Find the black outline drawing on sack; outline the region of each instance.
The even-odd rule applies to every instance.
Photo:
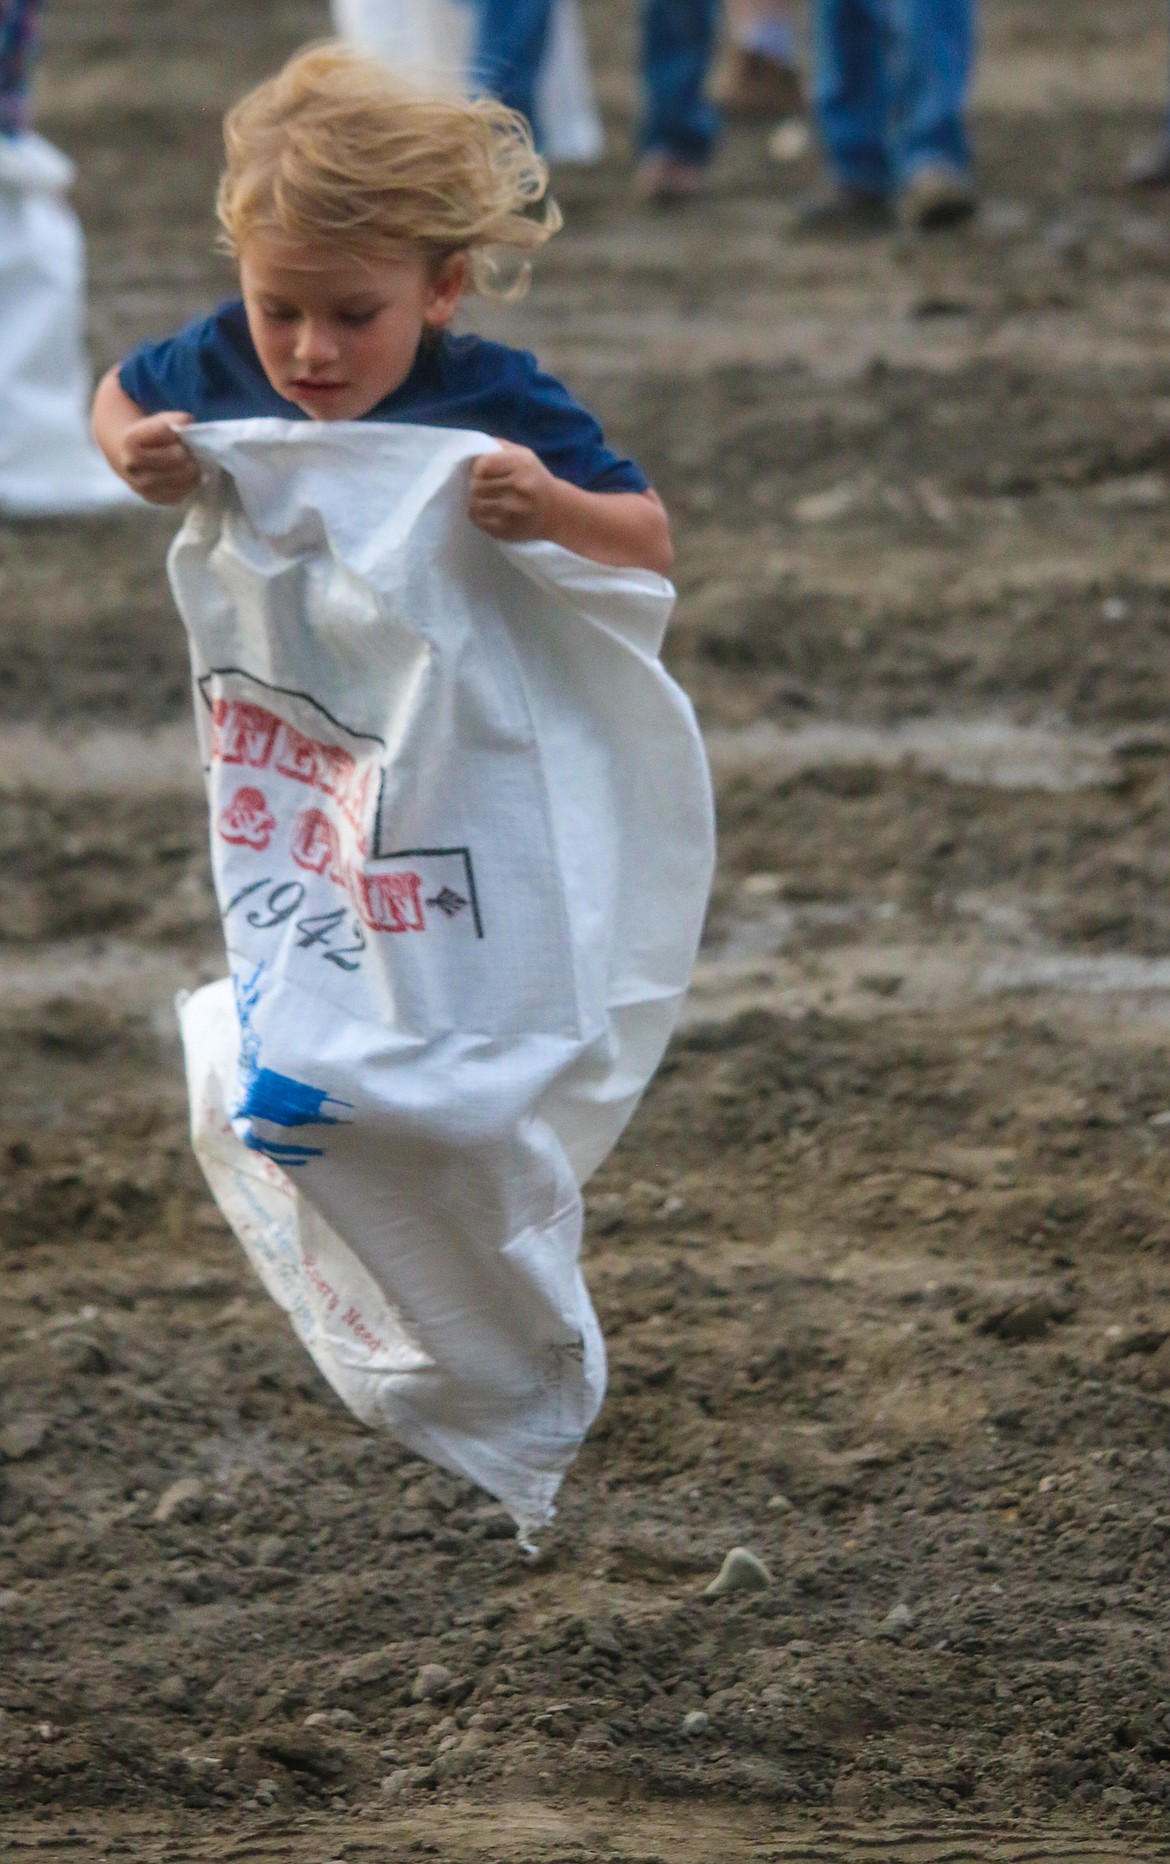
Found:
[[[476,937],[482,941],[485,936],[470,848],[466,845],[385,849],[381,847],[383,802],[387,775],[385,764],[380,763],[377,800],[374,815],[373,851],[370,857],[371,862],[391,862],[412,859],[461,857]],[[234,676],[268,693],[294,699],[305,704],[349,739],[375,745],[385,755],[386,743],[376,734],[355,730],[336,717],[304,690],[279,686],[262,679],[241,667],[233,665],[212,668],[195,682],[209,714],[214,704],[209,689],[213,681]],[[443,888],[439,896],[427,899],[426,904],[438,906],[446,919],[451,916],[442,901]]]

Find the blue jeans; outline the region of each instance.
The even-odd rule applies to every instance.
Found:
[[[965,175],[972,167],[964,113],[974,58],[976,0],[814,0],[814,101],[818,124],[831,166],[839,183],[884,195],[895,192],[923,168],[943,166]]]
[[[642,0],[641,49],[644,104],[638,140],[643,151],[666,152],[693,163],[709,159],[719,131],[719,114],[705,95],[705,81],[713,53],[720,0]],[[553,0],[476,0],[477,28],[472,74],[475,86],[498,97],[533,121],[537,73],[546,47]]]

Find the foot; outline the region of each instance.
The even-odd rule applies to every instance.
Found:
[[[665,151],[651,151],[642,157],[635,171],[632,186],[635,197],[644,203],[661,206],[672,205],[693,199],[705,186],[708,171],[705,165],[688,161]]]
[[[836,184],[796,205],[792,226],[795,234],[815,237],[857,237],[875,234],[888,230],[893,224],[894,216],[889,200],[885,195],[869,190]]]
[[[784,120],[804,116],[805,100],[801,75],[794,66],[779,61],[759,51],[739,46],[732,46],[713,86],[713,96],[729,116],[744,118],[771,118]]]
[[[1154,143],[1136,153],[1127,164],[1123,172],[1123,179],[1127,185],[1140,189],[1158,189],[1170,186],[1170,130],[1164,132]]]
[[[959,170],[941,166],[921,168],[907,182],[900,200],[901,217],[906,224],[922,232],[940,231],[959,226],[972,218],[976,210],[976,195],[970,178]]]

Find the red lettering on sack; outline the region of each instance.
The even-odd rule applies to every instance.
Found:
[[[215,699],[212,708],[212,756],[228,764],[246,764],[255,768],[265,768],[270,760],[279,720],[275,715],[256,705],[233,700]]]
[[[320,809],[311,808],[301,812],[294,824],[291,847],[293,859],[302,867],[318,874],[327,874],[330,879],[342,885],[345,881],[336,826]]]
[[[285,721],[281,721],[279,738],[275,758],[275,767],[281,774],[316,788],[322,787],[320,776],[320,755],[324,747]]]
[[[269,809],[263,792],[254,787],[241,787],[220,814],[217,825],[220,836],[230,843],[261,851],[267,848],[276,825],[276,819]]]
[[[366,850],[364,823],[375,767],[371,762],[362,767],[349,750],[314,739],[267,709],[247,702],[217,698],[212,705],[212,757],[224,763],[245,764],[258,769],[272,765],[280,774],[333,797],[358,835],[361,852]]]
[[[372,1331],[362,1317],[359,1309],[351,1304],[342,1318],[342,1324],[350,1328],[359,1343],[372,1353],[380,1351],[384,1348],[384,1341]]]
[[[340,1304],[339,1296],[319,1268],[314,1256],[306,1252],[304,1262],[306,1279],[309,1284],[321,1297],[329,1312],[335,1312]]]
[[[374,874],[364,874],[353,870],[349,877],[350,889],[363,922],[372,930],[396,933],[426,931],[421,897],[422,877],[411,871]]]

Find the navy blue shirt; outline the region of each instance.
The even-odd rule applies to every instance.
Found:
[[[541,371],[533,355],[474,336],[442,333],[436,341],[423,344],[406,379],[362,418],[476,431],[531,448],[555,476],[590,491],[645,491],[650,483],[639,466],[609,449],[598,421],[553,377]],[[143,344],[122,363],[118,377],[123,390],[147,415],[166,410],[186,411],[199,422],[266,417],[307,420],[303,411],[277,393],[263,371],[249,331],[242,301],[232,300],[163,341]]]

